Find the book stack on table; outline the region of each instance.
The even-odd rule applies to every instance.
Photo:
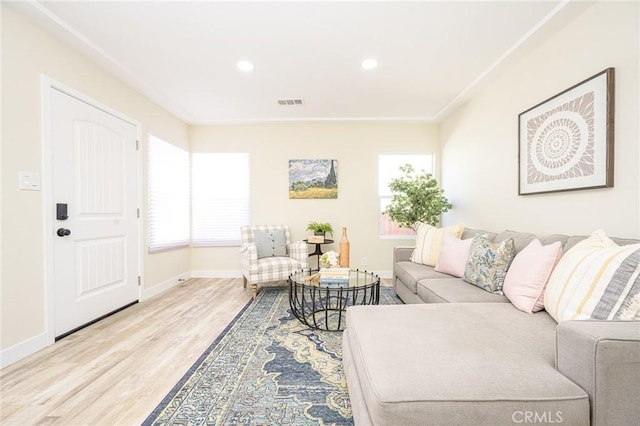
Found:
[[[348,286],[349,282],[349,268],[322,268],[320,271],[320,284],[324,286]]]

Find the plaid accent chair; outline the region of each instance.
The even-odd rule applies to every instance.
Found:
[[[241,268],[243,276],[243,282],[245,289],[248,283],[252,286],[253,298],[255,300],[257,293],[257,283],[270,282],[287,279],[292,272],[308,267],[308,253],[307,244],[302,241],[291,243],[291,239],[289,227],[284,225],[264,225],[260,226],[241,226],[241,245],[240,249],[241,257]],[[285,241],[287,252],[287,256],[277,256],[258,259],[254,233],[256,231],[270,232],[284,229],[285,233]]]

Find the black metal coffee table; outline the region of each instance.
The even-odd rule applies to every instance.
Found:
[[[292,273],[289,277],[289,298],[291,310],[294,316],[304,324],[315,329],[331,331],[339,331],[344,329],[345,321],[343,314],[348,306],[363,305],[377,305],[379,301],[380,280],[379,276],[366,271],[350,270],[348,283],[338,284],[324,284],[307,280],[317,271],[305,269]]]

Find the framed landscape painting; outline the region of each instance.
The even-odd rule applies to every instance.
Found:
[[[337,199],[338,187],[337,160],[289,160],[289,199]]]
[[[609,68],[519,114],[519,195],[609,187],[613,187],[614,165],[613,147],[614,127],[614,68]]]

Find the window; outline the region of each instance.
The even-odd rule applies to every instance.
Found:
[[[433,173],[434,168],[433,164],[434,160],[433,154],[408,154],[404,155],[379,155],[379,178],[378,187],[380,215],[380,224],[379,235],[383,238],[412,238],[416,235],[413,230],[399,227],[395,222],[391,221],[387,215],[382,213],[390,202],[392,198],[392,193],[388,186],[389,182],[394,178],[401,176],[403,174],[399,169],[402,165],[411,164],[416,172],[424,170],[428,173]]]
[[[150,135],[148,150],[148,191],[149,213],[149,252],[154,252],[188,246],[189,242],[189,156],[188,152],[158,138]]]
[[[193,153],[192,158],[192,242],[195,247],[220,246],[240,246],[240,226],[249,224],[249,156],[245,153]]]

